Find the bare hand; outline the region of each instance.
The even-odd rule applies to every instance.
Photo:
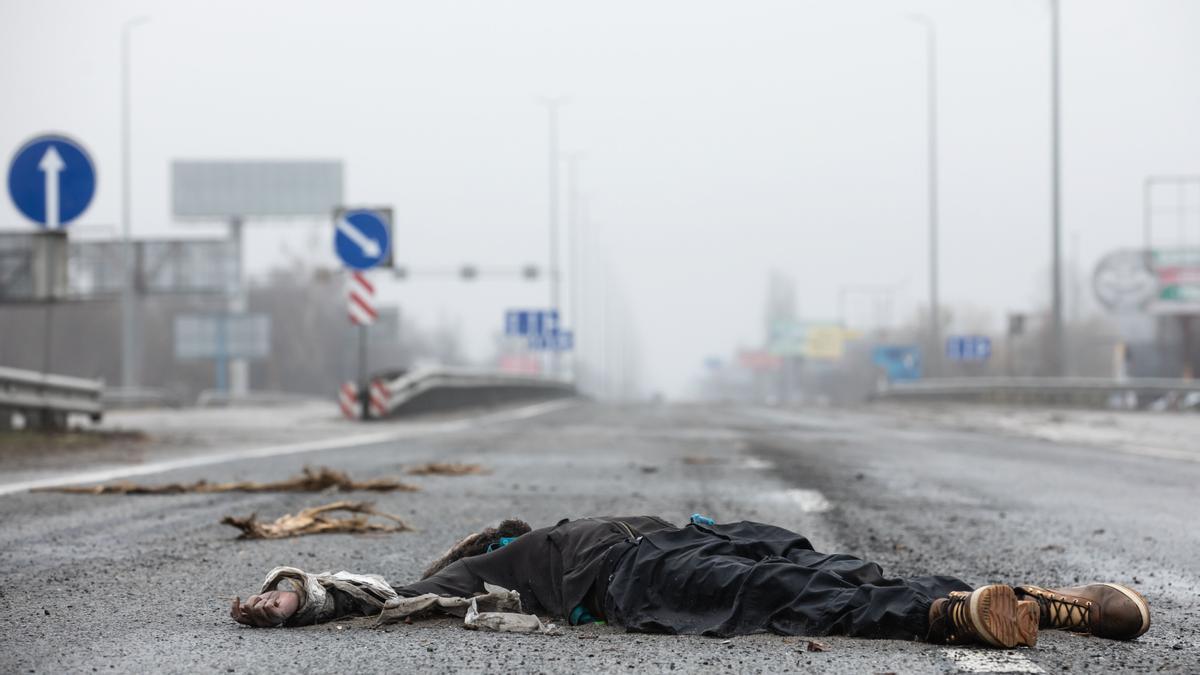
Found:
[[[249,597],[245,603],[241,605],[239,597],[234,598],[230,614],[233,619],[242,624],[261,627],[272,627],[281,625],[299,609],[299,596],[297,592],[273,590]]]

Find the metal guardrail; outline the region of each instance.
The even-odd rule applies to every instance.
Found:
[[[103,388],[102,381],[79,378],[4,367],[0,367],[0,429],[13,428],[13,413],[19,413],[24,419],[26,429],[66,429],[68,414],[85,414],[98,422],[103,416],[103,407],[100,399]]]
[[[1130,378],[1126,379],[1071,377],[1063,378],[1038,377],[982,377],[937,379],[891,384],[878,391],[874,397],[883,399],[978,402],[1049,405],[1066,405],[1115,408],[1183,409],[1200,407],[1200,381],[1160,378]]]
[[[432,412],[470,406],[493,405],[523,400],[572,396],[576,394],[575,386],[568,381],[538,376],[513,374],[462,368],[421,368],[392,377],[375,378],[372,386],[386,392],[377,411],[383,417],[412,412]]]

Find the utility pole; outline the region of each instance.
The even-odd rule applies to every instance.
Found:
[[[928,232],[930,337],[932,346],[928,361],[931,374],[939,374],[942,351],[939,288],[939,203],[938,180],[938,87],[937,46],[936,26],[932,19],[924,15],[915,14],[908,17],[926,30],[926,62],[927,132],[927,168]]]
[[[571,361],[571,371],[573,380],[578,377],[578,340],[582,322],[582,314],[580,306],[580,278],[581,266],[579,257],[580,245],[580,214],[581,210],[579,190],[579,167],[582,154],[577,152],[570,152],[565,155],[566,171],[568,258],[568,303],[570,310],[570,320],[569,325],[574,332],[576,342]]]
[[[1051,95],[1051,212],[1052,234],[1052,289],[1051,350],[1050,371],[1052,375],[1065,375],[1065,346],[1064,339],[1062,278],[1061,269],[1061,159],[1060,120],[1060,23],[1059,0],[1049,0],[1051,16],[1050,27]]]
[[[131,134],[131,120],[130,116],[131,100],[130,41],[132,28],[149,21],[148,17],[138,16],[123,22],[121,33],[121,144],[122,166],[122,196],[121,200],[123,280],[121,298],[121,386],[127,390],[138,385],[137,363],[139,358],[136,312],[134,256],[131,234],[131,161],[130,156]]]
[[[559,107],[567,102],[567,98],[562,96],[541,98],[541,103],[546,106],[548,115],[548,214],[549,236],[549,257],[548,274],[550,285],[550,309],[556,313],[561,322],[559,248],[559,172],[560,168],[559,137]],[[557,377],[560,373],[560,352],[556,349],[551,352],[551,374]]]

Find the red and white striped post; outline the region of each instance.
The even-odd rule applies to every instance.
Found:
[[[356,386],[354,382],[346,382],[341,385],[338,398],[339,406],[344,416],[349,419],[357,419],[359,414],[357,403],[358,398]]]
[[[350,274],[348,289],[348,315],[351,322],[359,327],[359,370],[357,400],[361,407],[361,418],[365,420],[370,418],[371,404],[371,394],[368,381],[367,346],[367,329],[378,317],[374,302],[375,288],[362,271],[355,271]]]

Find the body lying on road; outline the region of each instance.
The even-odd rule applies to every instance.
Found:
[[[530,615],[549,616],[575,624],[603,620],[631,631],[728,636],[766,631],[786,635],[843,635],[868,638],[914,639],[946,644],[980,644],[1003,648],[1036,645],[1038,629],[1063,629],[1117,639],[1133,639],[1149,628],[1149,603],[1134,590],[1114,583],[1060,589],[996,584],[975,588],[951,576],[885,577],[879,565],[849,555],[818,553],[803,536],[775,526],[752,522],[717,524],[698,515],[682,528],[654,516],[585,518],[531,531],[522,521],[508,521],[462,540],[415,583],[392,587],[382,577],[347,573],[312,575],[295,568],[274,569],[259,592],[243,604],[236,598],[230,613],[237,622],[254,626],[300,626],[352,616],[410,617],[432,610],[463,615],[471,598],[503,601],[499,588],[519,593],[519,610]]]

